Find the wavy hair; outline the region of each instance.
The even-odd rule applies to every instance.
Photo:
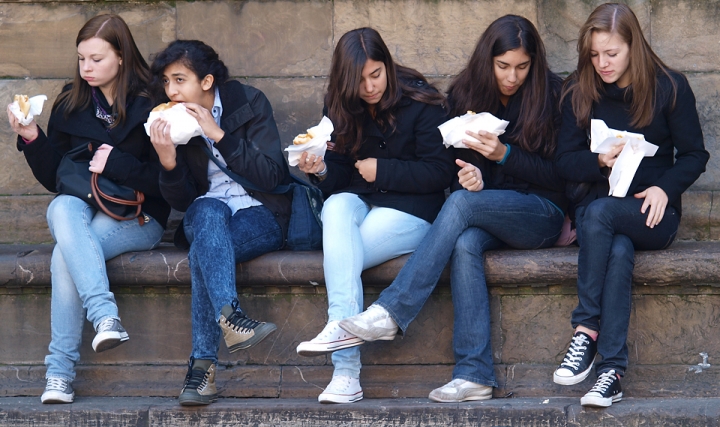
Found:
[[[120,16],[112,14],[105,14],[96,16],[87,21],[78,34],[76,40],[76,47],[82,42],[92,38],[99,38],[109,43],[116,55],[123,60],[115,79],[112,112],[117,118],[111,127],[122,124],[126,117],[126,110],[128,98],[136,96],[148,96],[145,91],[150,79],[149,67],[136,45],[128,26]],[[66,116],[74,111],[86,108],[92,103],[91,86],[81,77],[78,65],[71,89],[59,95],[54,104],[53,108],[64,106]]]
[[[552,156],[556,147],[557,126],[554,122],[554,112],[557,108],[557,96],[552,96],[553,80],[560,80],[549,70],[544,45],[534,25],[524,17],[513,15],[505,15],[491,23],[481,36],[466,66],[455,78],[448,89],[448,96],[451,106],[451,115],[455,116],[464,114],[469,110],[496,114],[501,107],[500,92],[494,69],[494,58],[514,49],[523,49],[531,59],[529,73],[518,93],[521,98],[520,112],[517,124],[508,138],[527,151],[539,153],[546,157]]]
[[[382,62],[386,67],[387,87],[380,100],[375,107],[375,119],[381,127],[389,126],[394,131],[395,123],[394,110],[403,96],[425,103],[446,106],[445,99],[443,95],[427,82],[424,76],[416,70],[399,65],[394,62],[386,45],[378,32],[371,28],[360,28],[344,33],[334,50],[325,101],[329,117],[335,126],[335,151],[355,155],[362,144],[363,139],[362,128],[368,105],[359,97],[359,89],[362,82],[362,71],[366,62],[370,60]]]
[[[595,32],[605,32],[618,35],[629,47],[629,65],[627,70],[632,87],[631,118],[631,125],[638,128],[646,127],[652,122],[657,95],[656,91],[658,70],[667,75],[672,85],[672,103],[673,109],[677,93],[677,86],[670,74],[670,68],[666,66],[654,52],[645,38],[636,16],[628,5],[616,3],[606,3],[596,8],[581,28],[577,46],[579,55],[577,68],[567,81],[561,98],[570,95],[578,126],[585,128],[589,127],[593,103],[599,101],[603,87],[603,81],[594,68],[591,58],[592,37]]]

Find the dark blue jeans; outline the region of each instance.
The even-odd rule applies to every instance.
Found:
[[[248,261],[263,254],[280,249],[283,243],[282,231],[271,211],[262,205],[238,210],[234,215],[226,204],[216,199],[208,198],[199,198],[192,203],[184,217],[184,230],[191,245],[189,253],[189,265],[191,270],[192,292],[192,339],[193,347],[191,357],[217,361],[217,353],[222,335],[218,322],[222,307],[230,304],[237,298],[236,279],[236,263]]]
[[[454,320],[453,344],[456,364],[453,373],[453,379],[459,378],[485,385],[496,386],[491,348],[489,299],[484,272],[484,252],[505,245],[519,249],[534,249],[552,246],[559,236],[565,216],[545,198],[509,190],[484,190],[476,193],[462,190],[451,194],[425,237],[391,285],[382,292],[376,303],[385,308],[404,332],[430,296],[446,264],[451,261],[451,279]]]
[[[577,236],[580,247],[578,262],[578,305],[573,312],[571,321],[574,329],[580,325],[599,332],[597,344],[602,360],[595,366],[598,374],[614,369],[619,375],[623,376],[628,364],[627,338],[631,308],[631,288],[634,263],[634,250],[655,250],[665,248],[671,244],[676,235],[680,219],[674,207],[667,207],[662,221],[652,229],[645,225],[649,208],[645,215],[640,212],[643,200],[631,196],[623,198],[607,197],[595,200],[586,207],[579,207],[576,212]]]

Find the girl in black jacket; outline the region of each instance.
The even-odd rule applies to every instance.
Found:
[[[452,151],[444,148],[438,126],[445,120],[444,97],[428,84],[419,72],[395,64],[381,36],[371,28],[360,28],[342,35],[334,52],[325,104],[325,113],[334,123],[333,142],[324,159],[304,154],[298,166],[303,172],[310,174],[324,193],[330,195],[322,211],[323,231],[324,269],[329,302],[328,323],[322,332],[311,341],[301,343],[297,350],[300,355],[309,356],[345,349],[331,355],[335,368],[332,381],[319,397],[321,403],[345,403],[357,401],[363,396],[359,381],[360,353],[356,346],[363,342],[339,328],[338,321],[360,312],[363,305],[362,271],[414,250],[430,227],[444,201],[444,190],[452,180]]]
[[[465,144],[471,149],[455,149],[459,169],[453,192],[443,207],[429,232],[394,281],[363,314],[340,321],[340,327],[365,341],[393,338],[399,327],[404,333],[432,292],[446,264],[451,261],[451,279],[454,320],[453,343],[456,363],[451,382],[430,392],[429,398],[440,403],[490,399],[496,385],[491,348],[489,296],[485,279],[483,252],[506,245],[520,250],[552,247],[560,234],[567,204],[564,195],[565,183],[556,172],[552,159],[555,148],[559,117],[558,104],[560,81],[548,68],[543,44],[534,26],[525,18],[509,15],[494,21],[482,35],[466,68],[456,78],[448,90],[452,115],[460,115],[469,110],[488,112],[510,122],[505,134],[499,137],[485,132],[469,132]]]
[[[126,252],[152,249],[159,243],[170,211],[168,204],[162,199],[158,185],[159,163],[143,127],[151,107],[150,100],[144,93],[150,75],[148,67],[137,48],[125,22],[117,15],[100,15],[89,20],[80,31],[76,40],[78,63],[73,84],[65,87],[53,106],[46,135],[34,122],[22,127],[9,111],[10,125],[19,135],[17,146],[24,154],[36,178],[49,191],[56,192],[56,171],[64,154],[76,147],[92,143],[95,153],[88,169],[118,183],[143,192],[146,198],[143,206],[144,226],[138,220],[116,221],[77,197],[60,194],[49,204],[47,215],[49,228],[56,242],[51,261],[52,286],[50,354],[45,358],[47,385],[41,399],[43,403],[71,403],[75,397],[71,384],[75,377],[74,366],[78,363],[84,317],[91,321],[97,333],[91,346],[99,353],[128,341],[128,334],[121,325],[114,296],[110,290],[104,261]]]
[[[681,213],[681,195],[704,171],[709,155],[705,150],[693,93],[685,77],[667,67],[655,54],[646,41],[636,17],[630,8],[623,4],[604,4],[593,12],[581,29],[578,44],[579,57],[577,71],[567,80],[563,93],[562,124],[557,155],[559,171],[568,180],[588,183],[589,190],[576,209],[577,236],[580,246],[577,289],[579,302],[570,319],[575,332],[566,356],[554,375],[554,382],[564,385],[578,384],[589,375],[597,352],[603,357],[596,367],[598,379],[595,385],[581,400],[581,405],[607,407],[623,398],[619,380],[625,373],[628,360],[627,338],[631,305],[631,291],[634,250],[662,249],[671,244],[677,232]],[[604,120],[608,127],[643,134],[646,140],[659,146],[655,156],[643,159],[632,181],[626,197],[608,197],[608,175],[623,147],[619,145],[607,154],[594,154],[588,148],[587,135],[591,118]]]
[[[198,40],[177,40],[157,55],[152,65],[154,84],[171,101],[182,102],[190,115],[196,119],[205,136],[192,138],[187,144],[176,147],[170,139],[170,124],[161,119],[154,120],[150,129],[151,140],[160,158],[163,168],[160,178],[160,187],[163,195],[173,208],[187,213],[176,234],[176,243],[183,247],[190,243],[189,259],[192,284],[192,350],[187,374],[179,399],[181,405],[206,405],[218,399],[215,379],[217,356],[221,335],[231,353],[257,344],[276,329],[275,324],[255,321],[246,316],[239,306],[236,285],[236,263],[247,261],[283,247],[292,201],[284,195],[276,195],[244,188],[224,172],[233,171],[259,189],[271,191],[278,185],[289,183],[290,177],[280,145],[280,139],[270,104],[262,92],[252,87],[228,79],[228,69],[211,47]]]

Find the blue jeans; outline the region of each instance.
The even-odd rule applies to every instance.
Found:
[[[485,190],[478,192],[460,190],[451,194],[426,236],[390,286],[383,291],[376,303],[387,310],[404,333],[418,314],[435,287],[440,276],[447,263],[451,261],[451,285],[454,314],[453,346],[456,364],[452,379],[463,379],[483,385],[496,386],[491,348],[489,296],[484,273],[484,252],[505,245],[518,249],[534,249],[552,246],[559,236],[565,215],[545,198],[509,190]]]
[[[363,306],[363,291],[361,279],[362,271],[414,250],[430,227],[428,222],[409,214],[394,209],[370,206],[360,199],[357,195],[349,193],[339,193],[328,198],[322,210],[323,236],[324,272],[329,303],[328,314],[329,321],[337,321],[358,314]],[[361,365],[359,347],[333,352],[334,375],[344,375],[359,379]]]
[[[45,359],[48,377],[60,377],[73,381],[75,377],[74,367],[79,362],[82,333],[85,316],[96,328],[99,323],[107,318],[119,319],[117,306],[113,294],[109,289],[105,261],[126,252],[153,249],[159,242],[163,233],[163,226],[152,219],[141,227],[137,220],[117,221],[92,207],[77,197],[66,195],[59,195],[49,204],[47,218],[50,231],[56,243],[51,257],[51,341],[49,347],[49,354]]]
[[[595,200],[586,207],[579,207],[576,212],[577,236],[580,247],[578,262],[578,305],[573,312],[571,321],[573,328],[581,325],[599,333],[597,343],[602,360],[595,366],[598,374],[614,369],[622,377],[628,365],[628,348],[626,344],[631,310],[631,289],[634,264],[634,250],[654,250],[666,248],[675,238],[679,224],[679,215],[673,207],[668,206],[661,223],[651,229],[644,224],[648,215],[640,212],[643,200],[631,196],[623,198],[607,197]]]
[[[236,278],[236,264],[250,260],[266,253],[280,249],[283,244],[283,233],[272,212],[262,205],[238,210],[234,215],[226,204],[219,200],[211,198],[199,198],[194,201],[188,209],[184,218],[184,229],[187,239],[191,244],[188,257],[191,274],[192,293],[191,297],[192,347],[191,358],[217,361],[217,354],[222,333],[218,323],[223,305],[229,305],[237,299]]]

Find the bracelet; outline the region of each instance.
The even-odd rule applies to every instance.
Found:
[[[315,174],[317,177],[321,177],[326,175],[328,171],[327,164],[325,164],[325,166],[323,170]]]

